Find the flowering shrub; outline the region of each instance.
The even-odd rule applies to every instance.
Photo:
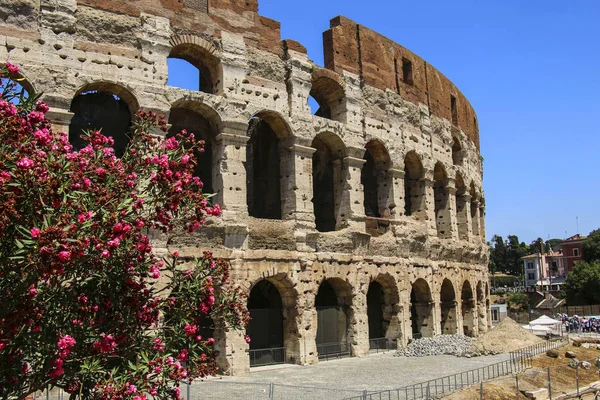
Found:
[[[19,69],[8,63],[0,66],[0,213],[0,320],[0,398],[21,397],[49,386],[58,386],[82,398],[105,399],[178,399],[180,381],[216,373],[214,338],[200,335],[200,326],[211,320],[235,328],[243,328],[249,319],[241,294],[228,283],[228,263],[213,258],[208,251],[199,259],[184,260],[175,253],[162,260],[153,254],[147,234],[150,229],[168,232],[174,229],[193,231],[201,227],[207,215],[220,215],[219,205],[211,206],[201,191],[202,183],[194,175],[194,148],[202,145],[185,132],[165,140],[149,133],[156,129],[166,130],[166,121],[151,112],[137,112],[129,148],[121,159],[115,157],[111,139],[96,131],[84,135],[86,146],[77,151],[69,143],[67,133],[53,133],[45,114],[49,108],[34,97],[26,98],[16,93],[13,80]]]

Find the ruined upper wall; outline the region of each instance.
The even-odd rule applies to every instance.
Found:
[[[399,94],[402,98],[415,104],[422,103],[428,106],[431,114],[452,122],[451,95],[456,98],[456,127],[463,131],[479,150],[479,135],[476,114],[466,98],[451,81],[424,60],[409,50],[376,32],[342,16],[331,19],[330,29],[323,33],[325,67],[341,74],[346,71],[359,75],[364,84],[383,90],[389,89]],[[403,81],[403,60],[408,60],[412,65],[412,83]]]

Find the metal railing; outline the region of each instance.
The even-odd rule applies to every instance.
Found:
[[[285,347],[276,347],[278,348],[254,349],[249,351],[250,363],[250,367],[266,366],[269,365],[282,364],[286,362],[285,351]]]
[[[429,399],[430,397],[448,394],[474,384],[516,373],[532,366],[532,359],[534,355],[540,354],[548,350],[558,348],[564,345],[569,340],[565,338],[560,338],[556,340],[543,342],[509,353],[509,359],[504,361],[470,370],[422,382],[401,388],[388,390],[365,393],[361,396],[351,397],[346,400],[406,400]]]
[[[349,357],[351,354],[351,347],[349,342],[334,342],[336,343],[331,343],[317,344],[317,348],[318,356],[319,360],[328,360],[334,358]]]
[[[376,353],[390,351],[388,350],[393,350],[397,349],[397,339],[387,338],[373,338],[369,340],[369,347],[371,351]]]

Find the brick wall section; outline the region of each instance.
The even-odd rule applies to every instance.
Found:
[[[330,21],[330,29],[323,34],[325,67],[339,73],[346,71],[361,75],[364,84],[384,90],[389,89],[398,93],[406,100],[416,104],[420,103],[429,104],[431,114],[452,121],[451,106],[451,96],[455,97],[457,102],[458,126],[479,149],[479,136],[475,112],[465,97],[451,81],[421,58],[405,48],[376,32],[342,16],[338,16]],[[403,81],[402,67],[404,58],[412,63],[412,84]]]

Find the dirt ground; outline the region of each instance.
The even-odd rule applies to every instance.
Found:
[[[548,368],[550,368],[552,398],[556,398],[560,395],[576,391],[576,370],[567,366],[569,359],[565,357],[565,351],[573,351],[579,361],[589,361],[593,366],[588,370],[579,367],[579,387],[582,388],[600,380],[600,372],[595,364],[596,358],[600,357],[600,351],[596,349],[589,349],[582,347],[575,347],[570,345],[558,349],[560,357],[556,359],[542,354],[534,357],[531,368],[522,372],[518,376],[520,393],[518,399],[528,399],[522,392],[542,388],[548,389]],[[486,400],[516,400],[516,376],[511,376],[484,383],[482,397]],[[443,398],[447,400],[480,400],[480,385],[476,385]],[[592,399],[593,396],[581,397]],[[547,394],[541,398],[548,399]]]

